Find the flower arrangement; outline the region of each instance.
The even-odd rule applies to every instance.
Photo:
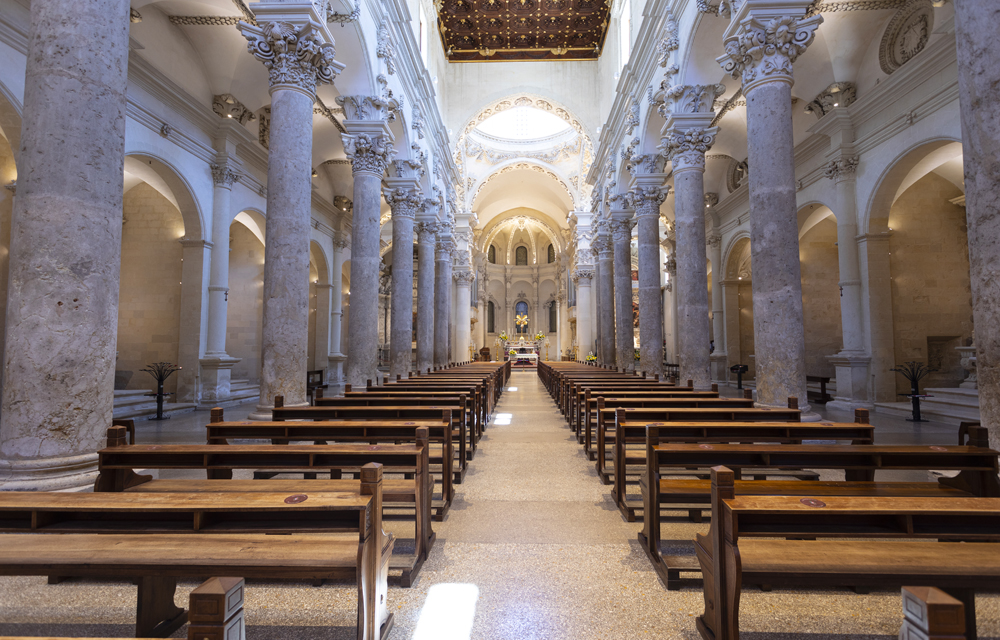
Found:
[[[509,340],[509,336],[506,331],[501,331],[499,335],[498,336],[499,339],[505,342]]]
[[[597,358],[595,354],[592,351],[586,356],[585,361],[588,362],[596,362]]]
[[[515,356],[517,353],[515,349],[510,349],[509,351],[509,355],[511,356]]]
[[[539,331],[533,338],[537,341],[541,341],[545,339],[545,335],[543,332]]]

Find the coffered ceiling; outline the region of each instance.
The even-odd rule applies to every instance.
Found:
[[[526,60],[572,60],[595,59],[599,56],[606,36],[609,19],[611,0],[444,0],[438,2],[439,28],[448,60],[452,62],[472,62]]]

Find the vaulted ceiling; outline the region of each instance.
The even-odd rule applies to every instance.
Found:
[[[471,62],[525,60],[569,60],[596,59],[600,54],[607,32],[611,0],[443,0],[439,5],[439,28],[448,60],[452,62]]]

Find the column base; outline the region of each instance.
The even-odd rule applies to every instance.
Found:
[[[75,492],[92,491],[98,474],[98,457],[96,453],[89,453],[80,455],[20,460],[0,460],[0,491],[48,491]]]
[[[202,387],[201,398],[202,404],[229,400],[231,393],[231,370],[236,363],[240,362],[241,358],[235,358],[223,353],[224,354],[208,354],[200,360],[202,371]]]
[[[874,409],[874,404],[870,394],[870,371],[871,357],[861,352],[842,352],[826,358],[836,367],[836,374],[837,388],[835,398],[826,405],[827,410],[852,411],[856,408]]]
[[[325,395],[332,396],[342,395],[345,389],[344,368],[344,364],[347,359],[346,355],[339,353],[329,355],[328,379],[327,380],[328,388],[324,392]]]
[[[715,351],[710,356],[710,363],[711,377],[712,381],[721,384],[726,384],[728,381],[728,356],[726,352]]]

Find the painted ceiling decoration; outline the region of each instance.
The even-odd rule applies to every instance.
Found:
[[[610,18],[611,0],[437,0],[438,25],[447,58],[452,62],[472,62],[526,60],[581,60],[598,58],[604,43]]]

